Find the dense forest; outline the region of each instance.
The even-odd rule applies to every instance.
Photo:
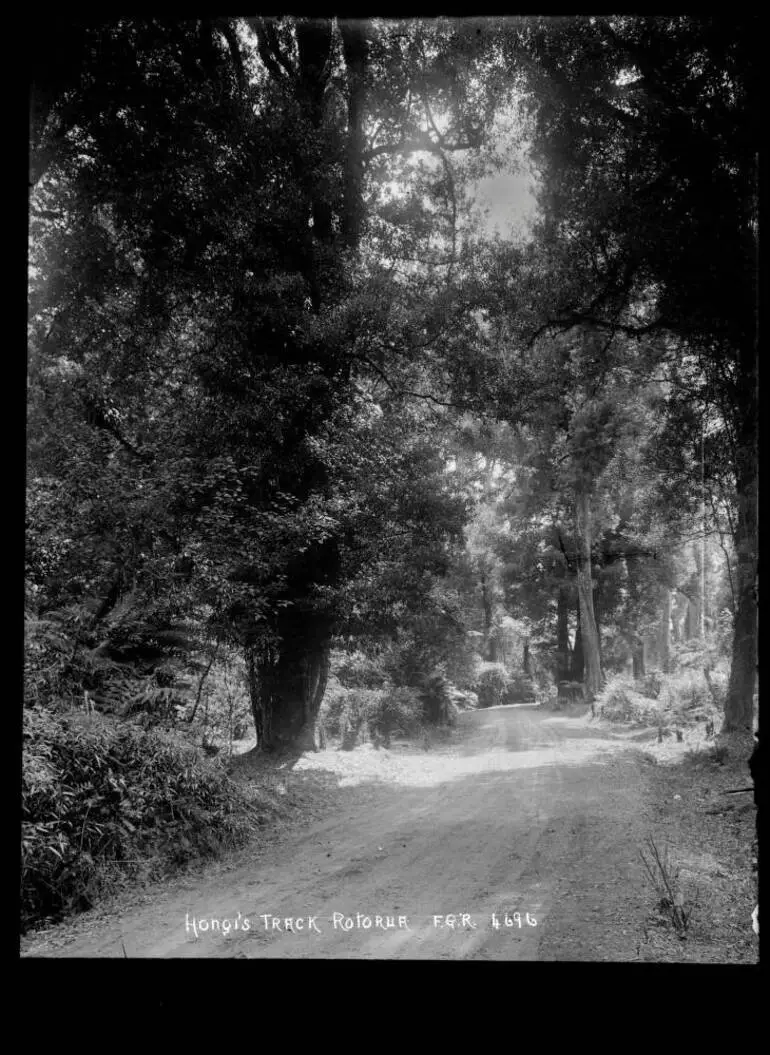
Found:
[[[152,847],[175,861],[239,842],[245,829],[226,766],[241,744],[268,758],[429,735],[469,708],[532,700],[556,710],[583,700],[590,713],[685,690],[719,711],[722,733],[753,731],[757,708],[757,306],[759,101],[755,81],[756,17],[621,16],[487,19],[171,18],[43,19],[31,47],[30,114],[22,919],[28,924],[92,904],[110,875]],[[485,216],[484,186],[521,187],[531,180],[532,208],[504,231]]]

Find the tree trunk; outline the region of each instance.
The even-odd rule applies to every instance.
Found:
[[[298,18],[295,22],[296,55],[283,54],[270,19],[248,19],[256,34],[262,61],[277,84],[290,84],[307,137],[308,157],[296,173],[305,197],[303,208],[309,227],[301,261],[313,312],[318,315],[326,305],[338,301],[342,272],[336,264],[341,233],[347,248],[354,249],[359,241],[362,220],[361,201],[363,174],[365,80],[367,51],[365,23],[352,22],[340,27],[347,80],[347,152],[330,149],[327,134],[331,81],[341,88],[337,74],[333,19],[328,17]],[[275,648],[247,648],[251,704],[260,748],[318,749],[324,735],[318,724],[318,714],[328,680],[331,616],[315,608],[315,590],[319,585],[332,592],[339,586],[341,571],[336,539],[295,554],[286,573],[286,582],[269,626]],[[313,494],[329,494],[330,482],[322,458],[304,464],[303,474],[297,479],[294,454],[306,444],[306,421],[297,419],[296,429],[283,429],[287,481],[273,484],[303,502]],[[341,376],[348,377],[335,352],[328,359],[329,374],[339,386]],[[287,67],[294,69],[286,81]],[[340,166],[345,166],[341,183]]]
[[[258,658],[251,650],[248,655],[250,694],[258,745],[262,750],[289,749],[318,751],[320,747],[321,735],[318,726],[318,715],[327,684],[330,664],[329,645],[306,651],[302,656],[295,653],[275,653]]]
[[[645,664],[644,645],[643,642],[635,647],[632,653],[632,658],[633,676],[634,680],[640,680],[645,677],[646,673]]]
[[[758,500],[756,354],[754,350],[744,356],[741,364],[743,371],[742,415],[736,455],[737,517],[735,544],[737,559],[735,582],[737,607],[735,617],[731,668],[725,705],[723,731],[753,728],[753,700],[757,677],[757,615],[758,593],[757,559]]]
[[[694,554],[696,570],[696,581],[694,585],[694,601],[690,602],[688,610],[688,637],[704,640],[705,632],[704,614],[705,615],[703,590],[704,576],[704,552],[703,545],[696,542],[694,546]]]
[[[346,157],[346,171],[342,217],[342,235],[345,245],[350,248],[356,247],[360,239],[363,209],[362,195],[363,177],[363,155],[365,147],[364,111],[365,93],[365,78],[368,55],[365,20],[357,20],[339,22],[348,82],[348,145]]]
[[[680,591],[676,590],[672,596],[672,620],[671,625],[672,639],[675,644],[685,641],[688,637],[689,612],[690,602]]]
[[[263,698],[259,673],[259,663],[257,658],[256,649],[252,646],[248,646],[245,655],[247,669],[250,699],[257,743],[257,747],[261,750],[270,750],[272,746],[270,725],[271,709]]]
[[[264,750],[283,750],[318,751],[321,745],[322,734],[319,728],[319,714],[329,676],[330,656],[330,634],[321,632],[319,616],[309,619],[300,615],[292,628],[285,626],[280,648],[264,649],[249,648],[246,653],[250,695],[258,748]]]
[[[698,632],[699,618],[696,604],[691,599],[688,603],[687,613],[685,620],[685,639],[688,641],[698,637]]]
[[[523,652],[522,667],[524,674],[529,676],[532,672],[531,665],[529,638],[524,639]]]
[[[191,713],[186,721],[191,725],[194,720],[202,695],[203,689],[219,650],[220,641],[217,639],[208,664],[203,672],[199,681],[195,702]]]
[[[671,590],[665,585],[662,595],[661,613],[657,639],[659,664],[662,672],[669,672],[671,665],[670,653],[671,635]]]
[[[298,19],[296,23],[296,36],[298,61],[297,92],[298,98],[314,130],[320,130],[323,124],[325,104],[325,94],[329,76],[328,64],[333,44],[331,19],[326,18]],[[330,242],[332,235],[332,205],[314,192],[317,185],[317,172],[310,174],[314,187],[311,195],[315,237],[322,242]]]
[[[490,662],[497,662],[497,644],[494,634],[492,602],[486,575],[483,571],[480,578],[484,624],[484,644],[483,649],[484,659]]]
[[[593,598],[593,585],[591,565],[592,531],[590,500],[588,493],[584,492],[577,495],[576,510],[578,551],[577,570],[577,582],[581,622],[581,634],[584,659],[584,683],[587,699],[591,702],[601,689],[603,680],[601,666],[599,636],[595,620]]]
[[[576,622],[575,641],[572,653],[570,673],[570,680],[577,682],[582,682],[585,668],[582,637],[582,632],[580,614],[580,603],[578,598],[576,613]]]
[[[559,586],[557,609],[557,682],[570,680],[570,655],[569,632],[569,592],[567,586]]]

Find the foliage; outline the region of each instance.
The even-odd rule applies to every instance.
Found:
[[[750,719],[755,674],[757,107],[752,16],[611,16],[493,22],[316,18],[51,18],[36,33],[31,114],[25,692],[25,909],[31,919],[93,895],[104,860],[121,867],[138,847],[169,856],[139,816],[167,801],[173,839],[229,838],[226,787],[178,750],[125,724],[77,732],[72,708],[201,738],[212,750],[245,729],[250,707],[261,748],[294,738],[316,719],[346,746],[452,720],[452,685],[477,689],[480,706],[530,698],[532,686],[642,667],[647,645],[656,640],[658,667],[681,666],[680,674],[611,679],[602,698],[607,714],[632,714],[676,700],[691,710],[722,701],[732,724]],[[540,214],[526,241],[486,237],[472,199],[473,182],[513,161],[492,139],[515,114],[527,124],[503,140],[512,147],[526,134],[537,173]],[[705,649],[733,657],[729,691],[711,668]],[[135,775],[141,810],[115,770]]]
[[[605,719],[618,722],[630,722],[653,726],[661,724],[668,726],[673,723],[683,725],[714,720],[723,708],[727,685],[727,672],[723,667],[710,672],[708,681],[701,668],[685,668],[669,674],[654,672],[637,682],[625,674],[618,674],[610,677],[595,702],[596,711]]]
[[[159,875],[197,856],[212,856],[245,840],[249,833],[247,807],[220,767],[200,759],[190,748],[127,725],[118,727],[93,720],[85,723],[41,710],[24,709],[24,760],[22,786],[22,927],[88,907],[119,877],[138,873],[137,864]]]
[[[420,689],[420,697],[422,704],[425,723],[432,725],[444,725],[451,724],[454,719],[454,711],[451,705],[451,687],[444,673],[438,669],[424,675]]]
[[[661,712],[656,701],[638,691],[635,683],[623,675],[616,675],[609,678],[602,690],[596,697],[594,704],[596,712],[608,721],[652,725],[658,724]]]
[[[727,689],[727,673],[725,669],[711,671],[707,680],[702,670],[690,670],[677,671],[666,679],[666,687],[671,696],[675,700],[678,707],[695,715],[701,716],[712,715],[715,710],[718,714],[723,708]]]
[[[480,707],[498,706],[504,702],[511,680],[503,667],[499,665],[488,664],[480,673],[475,689],[478,697]]]
[[[478,674],[474,689],[478,698],[478,706],[487,707],[513,703],[533,702],[538,696],[537,680],[520,671],[510,671],[501,665],[488,663],[483,663]]]
[[[316,667],[334,631],[390,633],[442,573],[448,541],[458,536],[464,511],[442,477],[436,425],[401,389],[432,374],[433,352],[409,356],[414,344],[459,341],[473,330],[466,304],[424,243],[431,228],[454,254],[465,157],[452,176],[447,155],[480,147],[479,106],[491,113],[499,103],[471,74],[484,49],[451,20],[402,26],[283,18],[191,20],[177,26],[155,18],[71,25],[72,53],[53,70],[36,65],[31,242],[29,585],[38,612],[86,600],[100,620],[129,594],[139,608],[159,596],[214,635],[246,650],[264,684],[290,679],[292,662]],[[427,120],[432,105],[453,118],[451,134],[419,131],[412,104],[418,100]],[[393,210],[379,192],[398,173],[410,205]],[[383,262],[383,252],[412,258],[411,286]],[[405,165],[404,141],[437,164]]]
[[[531,334],[591,332],[609,353],[619,336],[648,344],[644,374],[664,378],[663,406],[670,436],[675,431],[680,453],[686,451],[694,423],[702,437],[708,430],[728,456],[709,459],[710,483],[719,494],[739,557],[735,571],[733,656],[725,716],[728,728],[751,727],[756,670],[757,628],[756,602],[758,410],[757,278],[759,85],[755,16],[610,16],[558,20],[530,19],[503,43],[511,62],[521,70],[530,108],[533,152],[541,177],[542,215],[532,256],[542,261],[536,301],[524,321]],[[672,444],[664,443],[665,460],[677,464]],[[730,461],[730,485],[725,485],[724,460]]]
[[[199,677],[203,679],[203,684],[193,682],[191,688],[195,688],[194,699],[191,691],[187,695],[184,719],[189,725],[192,734],[210,749],[219,748],[231,753],[233,741],[245,739],[253,733],[253,721],[243,660],[239,654],[219,646],[220,654],[212,658],[210,667],[204,667]]]
[[[359,650],[353,651],[336,651],[332,653],[333,668],[336,679],[346,688],[360,687],[369,689],[382,687],[386,677],[381,666],[374,657]]]
[[[533,702],[536,698],[536,692],[535,683],[531,677],[519,672],[514,672],[509,674],[507,687],[504,696],[505,702],[510,703]]]
[[[756,134],[759,116],[753,65],[755,21],[752,16],[603,16],[560,20],[532,19],[514,43],[534,61],[529,69],[539,85],[540,99],[532,99],[534,148],[546,175],[543,193],[549,196],[548,229],[557,238],[571,225],[572,238],[563,242],[574,268],[574,281],[565,283],[559,305],[573,299],[577,283],[591,282],[596,316],[606,318],[627,304],[629,291],[639,295],[653,283],[659,283],[647,323],[673,327],[708,346],[725,339],[736,348],[752,325],[755,272],[752,223],[756,208]],[[601,251],[592,268],[587,258],[594,246]]]
[[[662,682],[660,674],[656,672],[652,672],[644,676],[641,680],[636,683],[636,690],[642,695],[654,700],[658,698],[661,692]]]
[[[392,737],[399,735],[410,737],[418,735],[425,722],[423,698],[416,689],[389,685],[379,689],[369,689],[358,687],[348,688],[332,683],[327,691],[320,713],[321,722],[327,736],[339,739],[342,749],[351,750],[359,743],[368,740],[388,747]]]
[[[387,740],[390,736],[400,734],[409,737],[416,737],[424,727],[425,722],[424,699],[416,689],[401,686],[391,688],[385,693],[375,726],[380,735]]]

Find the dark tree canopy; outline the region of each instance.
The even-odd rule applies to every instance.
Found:
[[[751,725],[756,669],[758,104],[755,17],[667,16],[405,20],[274,17],[171,18],[45,19],[31,49],[28,529],[28,607],[40,618],[68,611],[76,655],[121,643],[175,633],[226,643],[244,655],[260,744],[314,746],[334,643],[384,648],[405,635],[438,665],[478,632],[488,661],[507,634],[553,655],[561,674],[579,669],[594,696],[608,670],[669,622],[672,591],[688,590],[697,622],[706,557],[697,532],[718,544],[734,627],[726,725]],[[515,163],[515,142],[499,130],[518,113],[520,137],[537,175],[538,213],[527,239],[496,238],[483,226],[473,200],[480,179]]]

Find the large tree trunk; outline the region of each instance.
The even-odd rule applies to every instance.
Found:
[[[570,680],[577,682],[582,682],[585,670],[581,625],[579,596],[576,611],[576,626],[574,646],[572,652],[570,672]]]
[[[684,635],[687,641],[699,637],[699,629],[700,619],[697,604],[690,600],[688,603],[688,607],[685,622],[685,631]]]
[[[297,92],[298,98],[314,130],[318,131],[322,127],[326,102],[325,95],[329,77],[329,61],[333,44],[331,20],[326,18],[296,19],[296,36],[298,61]],[[314,237],[322,243],[329,243],[333,237],[332,204],[317,192],[319,183],[317,170],[309,170],[308,178],[309,195],[311,199]]]
[[[657,637],[658,657],[661,670],[665,672],[669,672],[671,665],[670,653],[671,637],[671,592],[668,586],[663,587],[661,599],[661,611]]]
[[[584,685],[587,699],[591,702],[601,689],[603,681],[601,666],[599,638],[594,612],[592,575],[591,568],[592,526],[589,494],[579,493],[576,500],[578,553],[577,568],[577,583],[581,622],[581,633],[584,661]]]
[[[736,455],[737,519],[735,543],[737,558],[735,582],[737,604],[735,617],[731,668],[725,705],[723,731],[753,728],[753,700],[757,677],[757,608],[758,598],[757,553],[758,505],[756,354],[753,349],[743,356],[742,414]]]
[[[271,648],[247,648],[250,695],[259,748],[264,749],[318,749],[322,736],[317,719],[329,675],[330,621],[321,611],[308,610],[316,586],[334,589],[339,583],[340,568],[336,540],[297,553],[287,569],[286,585],[278,604],[283,606],[271,618],[270,627],[275,645]],[[271,19],[248,19],[257,36],[260,55],[270,75],[280,84],[291,84],[302,118],[311,133],[307,138],[308,155],[298,174],[304,190],[309,234],[302,261],[313,313],[321,313],[328,292],[335,294],[339,272],[332,266],[336,245],[335,210],[340,213],[341,197],[328,192],[338,184],[337,171],[341,158],[328,149],[325,134],[330,96],[328,90],[334,67],[333,20],[322,17],[295,20],[296,57],[282,50]],[[329,494],[327,472],[321,460],[308,463],[298,480],[292,455],[306,444],[306,425],[302,421],[294,433],[285,429],[286,465],[291,467],[292,478],[274,485],[304,502],[313,494]],[[355,126],[349,132],[360,148],[360,128],[363,118],[361,62],[355,55],[356,73],[350,76],[356,84],[357,98],[349,112]],[[347,180],[354,179],[354,192],[360,193],[360,172],[351,168]],[[339,366],[333,354],[328,361],[328,369],[338,376]],[[358,227],[346,231],[348,244],[353,248]],[[346,198],[345,209],[353,216],[353,203]]]
[[[602,646],[601,611],[600,599],[597,595],[598,591],[596,587],[599,584],[594,584],[593,594],[594,606],[594,619],[596,630],[597,643],[600,669],[604,670]]]
[[[364,169],[363,164],[363,155],[366,144],[364,122],[365,78],[368,56],[368,46],[365,20],[356,20],[339,22],[348,82],[348,147],[346,157],[346,171],[342,217],[342,235],[345,245],[350,248],[356,247],[360,239],[363,211],[362,193]]]
[[[264,750],[320,750],[321,739],[318,716],[328,680],[330,664],[330,650],[328,644],[305,650],[303,654],[284,652],[265,653],[258,657],[251,649],[247,655],[252,710],[259,749]]]
[[[484,624],[483,652],[485,661],[497,662],[497,643],[494,634],[492,601],[487,575],[483,571],[480,578]]]
[[[319,713],[328,682],[331,662],[331,647],[326,644],[306,658],[304,670],[304,726],[297,746],[317,752],[323,745],[323,731],[320,727]]]
[[[256,647],[250,645],[245,648],[245,657],[247,670],[250,700],[258,749],[263,750],[270,749],[271,741],[270,720],[273,708],[265,705],[261,692],[261,686],[259,670],[260,666]]]
[[[675,644],[685,641],[688,637],[689,612],[690,604],[689,600],[678,590],[672,594],[672,621],[671,625],[672,639]]]
[[[632,654],[633,680],[640,680],[645,677],[646,672],[645,665],[644,645],[643,642],[633,648]]]
[[[655,636],[647,633],[643,638],[643,659],[646,670],[657,665],[657,640]]]
[[[570,655],[569,632],[569,589],[563,585],[559,587],[557,606],[557,682],[570,681]]]
[[[705,636],[705,592],[704,588],[705,570],[705,551],[703,542],[695,542],[694,547],[694,555],[696,571],[696,580],[693,591],[693,597],[689,604],[688,611],[688,621],[687,625],[688,637],[703,640]]]

